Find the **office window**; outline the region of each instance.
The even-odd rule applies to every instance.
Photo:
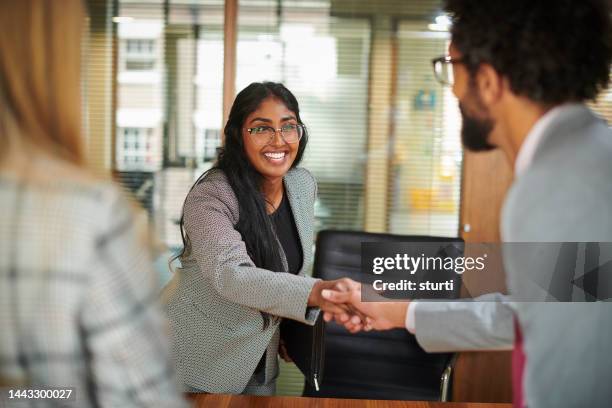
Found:
[[[154,70],[158,59],[156,53],[156,40],[152,39],[129,39],[129,38],[122,41],[125,48],[124,58],[125,56],[125,69],[129,71],[145,71]]]
[[[198,139],[196,145],[196,151],[201,153],[201,159],[202,163],[210,162],[215,160],[217,155],[217,150],[221,145],[221,135],[219,129],[201,129],[198,133]]]
[[[154,55],[155,40],[151,39],[126,39],[126,57],[137,56],[149,56]]]
[[[116,133],[117,137],[116,144],[116,170],[123,171],[154,171],[156,166],[155,160],[157,156],[158,147],[156,143],[158,139],[154,133],[154,128],[119,127]]]
[[[459,136],[461,121],[456,99],[452,94],[451,88],[440,86],[432,75],[431,59],[446,54],[449,40],[449,33],[429,30],[429,21],[406,21],[399,21],[397,35],[398,52],[395,109],[395,130],[392,140],[392,167],[390,177],[390,210],[388,216],[389,231],[394,233],[445,236],[458,236],[462,153],[462,148]]]
[[[151,204],[152,221],[159,238],[170,248],[178,248],[182,243],[177,223],[180,218],[183,202],[189,189],[197,177],[211,166],[221,141],[222,117],[223,53],[223,31],[224,1],[215,0],[119,0],[117,14],[124,18],[117,25],[117,34],[119,39],[118,56],[115,169],[120,172],[120,179],[134,191],[147,191],[152,197],[146,197]],[[150,177],[144,177],[142,173],[149,173]]]
[[[160,55],[157,49],[160,38],[138,38],[142,36],[149,36],[158,37],[151,32],[141,31],[146,25],[137,23],[121,23],[120,40],[120,69],[127,71],[154,71],[160,59]]]

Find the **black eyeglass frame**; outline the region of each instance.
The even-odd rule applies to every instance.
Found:
[[[457,58],[453,58],[449,55],[444,55],[431,60],[432,66],[433,71],[435,79],[441,84],[447,86],[451,86],[454,84],[444,79],[438,74],[438,70],[436,68],[438,64],[450,64],[450,65],[463,63],[463,64],[467,63],[465,57]]]

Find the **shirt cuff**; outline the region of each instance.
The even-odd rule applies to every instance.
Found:
[[[321,311],[320,308],[316,307],[307,307],[305,317],[306,323],[311,326],[315,324],[318,317]]]
[[[406,328],[411,334],[415,334],[415,310],[418,303],[417,301],[413,300],[408,304],[408,308],[406,314],[406,319],[405,324]]]

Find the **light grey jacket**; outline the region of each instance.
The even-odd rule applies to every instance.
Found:
[[[426,351],[483,350],[511,348],[513,344],[513,318],[517,318],[522,329],[526,362],[523,384],[525,402],[530,407],[609,407],[612,400],[612,303],[539,303],[511,302],[512,298],[493,293],[474,302],[443,303],[421,302],[415,310],[416,338]],[[505,242],[612,242],[612,132],[604,122],[583,105],[575,105],[548,126],[535,153],[531,166],[513,184],[505,200],[502,217],[502,235]],[[510,294],[515,293],[519,285],[517,277],[524,273],[541,273],[540,269],[534,266],[539,260],[538,255],[521,252],[523,256],[503,256]],[[576,287],[571,299],[585,298]],[[482,302],[490,297],[496,302]]]
[[[179,390],[171,360],[166,322],[158,302],[159,285],[153,270],[149,248],[144,240],[143,218],[136,215],[118,187],[87,173],[81,168],[35,149],[9,149],[10,157],[3,161],[0,171],[0,386],[16,385],[26,388],[74,388],[74,402],[48,399],[10,400],[0,395],[0,407],[27,407],[132,408],[143,407],[158,408],[187,407]]]
[[[164,291],[163,296],[173,331],[175,357],[179,373],[185,385],[214,393],[241,393],[249,381],[264,352],[268,349],[265,374],[267,383],[273,382],[278,370],[277,357],[280,319],[270,319],[270,325],[265,329],[260,311],[310,324],[316,320],[318,309],[307,308],[307,299],[316,280],[303,274],[311,268],[316,182],[306,169],[296,168],[289,171],[283,180],[298,232],[303,252],[303,265],[298,276],[283,272],[274,272],[256,267],[248,255],[241,235],[235,228],[239,218],[237,199],[222,170],[214,170],[190,191],[184,205],[184,225],[192,247],[192,252],[182,263],[182,267]],[[281,247],[281,257],[286,271],[287,262]]]

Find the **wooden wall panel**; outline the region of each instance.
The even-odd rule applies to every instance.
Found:
[[[461,234],[465,241],[476,243],[500,241],[500,214],[504,198],[512,180],[512,170],[506,158],[500,150],[486,153],[477,153],[465,152],[463,172],[461,208]],[[472,402],[512,402],[511,375],[511,352],[467,352],[460,353],[456,364],[453,385],[453,401]],[[476,296],[485,292],[485,288],[490,289],[492,283],[483,281],[481,276],[465,274],[464,277],[471,296]],[[497,290],[505,291],[502,279]]]

